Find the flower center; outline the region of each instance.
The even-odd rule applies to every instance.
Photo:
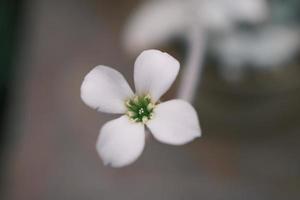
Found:
[[[135,96],[127,101],[126,102],[126,106],[128,110],[126,114],[132,121],[136,122],[140,122],[145,123],[153,117],[153,110],[155,106],[154,103],[153,104],[151,98],[149,95],[146,95],[142,96]]]

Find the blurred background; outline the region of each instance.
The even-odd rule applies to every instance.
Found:
[[[143,0],[2,0],[0,4],[0,186],[1,200],[96,199],[198,199],[259,200],[300,199],[300,28],[300,0]],[[192,48],[198,41],[202,42],[199,57],[202,70],[198,75],[199,79],[193,102],[199,114],[203,136],[189,144],[178,147],[160,144],[151,137],[141,157],[133,164],[125,168],[115,169],[103,166],[95,150],[95,143],[100,127],[115,116],[99,113],[85,106],[80,98],[80,86],[84,77],[95,65],[102,64],[114,67],[124,75],[132,86],[133,62],[142,49],[155,48],[168,52],[180,61],[184,70]],[[179,79],[163,99],[175,98],[182,79],[182,72]],[[200,40],[189,39],[189,32],[195,26],[201,35]]]

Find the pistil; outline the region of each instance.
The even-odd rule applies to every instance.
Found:
[[[150,96],[148,95],[144,95],[142,96],[135,96],[127,101],[125,103],[128,110],[127,113],[127,115],[132,121],[137,122],[145,123],[151,119],[152,119],[153,115],[153,111],[155,107],[155,105],[152,101]]]

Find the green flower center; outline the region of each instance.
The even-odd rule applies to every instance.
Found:
[[[126,106],[128,110],[126,114],[132,121],[137,122],[145,123],[153,117],[153,110],[155,106],[151,99],[152,98],[148,95],[145,95],[141,96],[135,96],[127,101],[126,102]]]

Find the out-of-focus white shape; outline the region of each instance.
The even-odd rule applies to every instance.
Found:
[[[200,129],[197,115],[193,107],[188,103],[182,100],[172,100],[168,101],[162,103],[157,106],[155,110],[153,119],[149,121],[147,125],[156,139],[161,142],[174,145],[181,145],[189,142],[202,135]]]
[[[172,85],[178,74],[180,65],[178,61],[167,53],[163,53],[157,50],[149,50],[141,53],[137,58],[134,67],[134,81],[136,89],[136,93],[142,95],[151,94],[152,100],[157,101],[170,87]]]
[[[124,115],[117,119],[112,120],[108,122],[101,128],[99,137],[97,141],[96,147],[98,152],[102,159],[105,165],[110,165],[113,167],[122,167],[130,164],[136,160],[141,154],[144,148],[145,140],[144,125],[140,123],[135,123],[130,121],[128,117]]]
[[[185,6],[183,1],[174,1],[169,0],[165,1],[149,1],[142,4],[130,18],[127,24],[126,24],[123,36],[123,39],[125,47],[130,53],[135,53],[145,49],[152,48],[158,45],[162,42],[166,41],[175,35],[179,35],[183,33],[185,27],[187,27],[189,15],[185,11]]]
[[[267,68],[279,66],[285,63],[291,59],[300,48],[300,34],[299,30],[289,28],[281,26],[269,26],[256,33],[245,33],[237,32],[228,36],[220,41],[217,41],[214,45],[214,49],[223,64],[226,67],[225,70],[229,70],[231,71],[236,70],[242,66],[249,64],[252,66],[257,67]]]
[[[219,2],[222,1],[223,6],[228,8],[223,10],[227,10],[229,17],[234,20],[249,22],[252,23],[258,23],[264,20],[268,17],[268,11],[267,4],[265,0],[218,0]]]
[[[134,95],[129,85],[121,73],[109,67],[103,66],[101,65],[96,67],[88,73],[85,77],[83,82],[81,86],[81,97],[84,102],[89,106],[102,112],[113,113],[123,113],[127,110],[123,102],[129,97]]]
[[[268,12],[267,5],[265,0],[190,0],[195,5],[191,5],[196,13],[197,20],[201,22],[201,23],[206,29],[216,31],[227,31],[234,27],[234,24],[237,22],[242,21],[250,23],[257,23],[262,21],[267,18]]]
[[[220,31],[228,31],[233,27],[235,22],[240,21],[255,23],[262,21],[268,16],[268,10],[265,0],[183,0],[158,0],[154,1],[148,1],[141,5],[133,14],[125,27],[124,36],[124,45],[128,51],[134,53],[147,48],[151,48],[160,45],[177,35],[181,35],[185,36],[190,30],[192,26],[199,26],[205,30]]]
[[[183,71],[180,84],[179,83],[178,94],[178,98],[185,100],[189,102],[192,102],[194,98],[198,83],[201,81],[201,76],[203,68],[203,61],[205,52],[204,51],[206,44],[206,35],[207,33],[198,27],[194,26],[188,37],[188,42],[189,46],[187,54],[186,65],[187,67],[183,68]]]

